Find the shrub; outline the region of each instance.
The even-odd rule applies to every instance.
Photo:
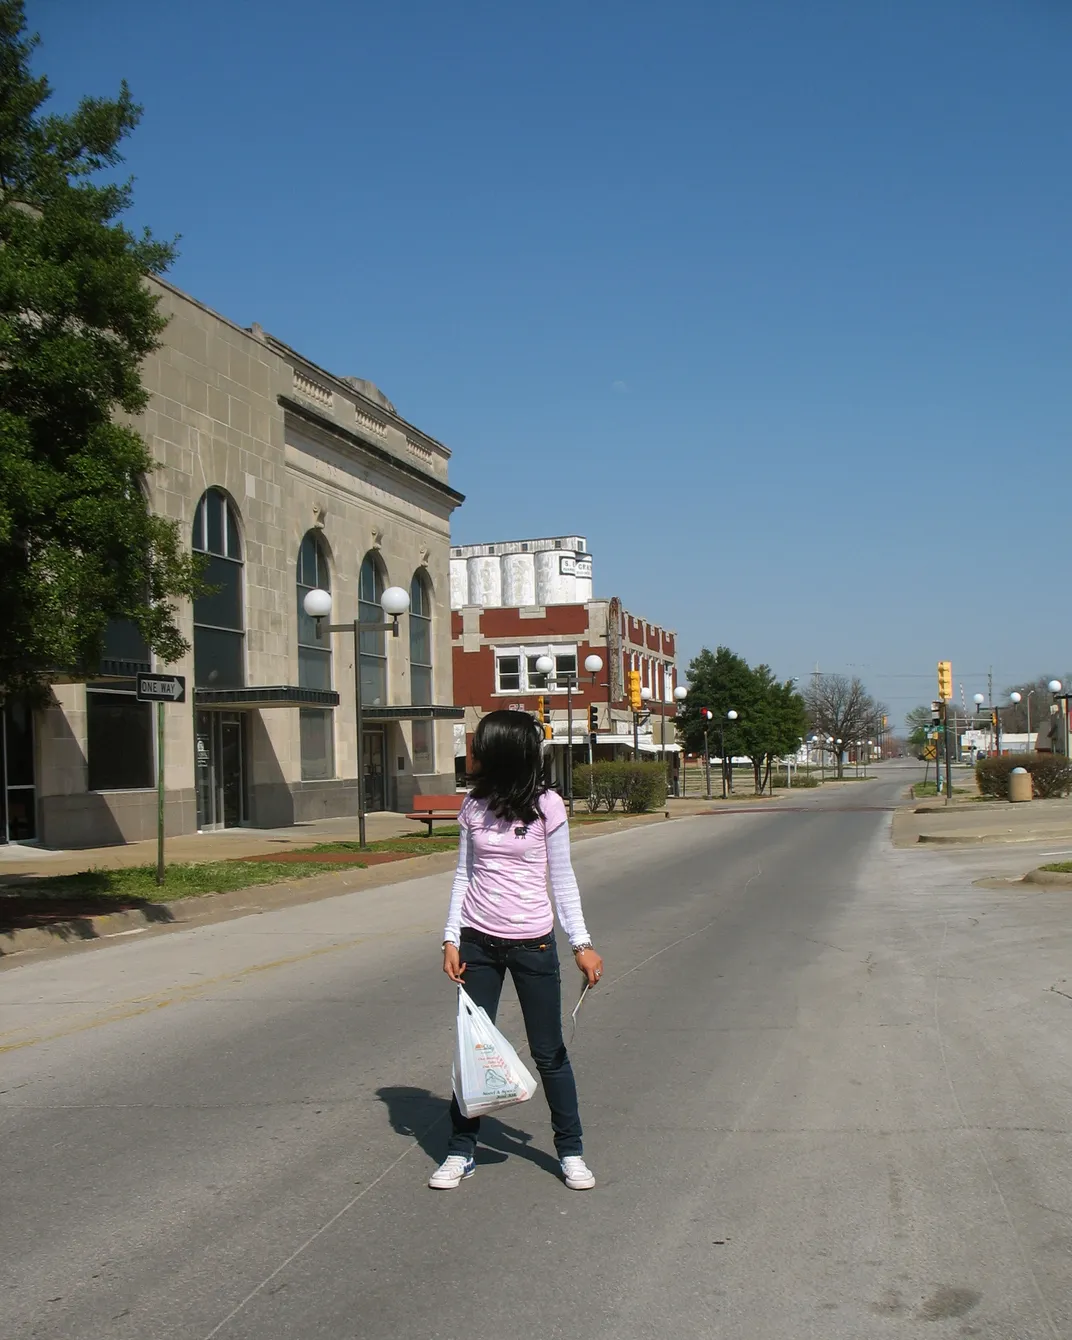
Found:
[[[1060,797],[1072,793],[1072,761],[1062,755],[1044,754],[1013,754],[990,757],[977,761],[975,768],[976,784],[981,795],[1005,799],[1008,794],[1009,775],[1014,768],[1023,767],[1031,774],[1033,797],[1040,799]]]
[[[794,769],[792,776],[792,789],[802,788],[800,789],[818,788],[821,784],[819,778],[810,776],[808,773],[798,772]],[[785,789],[788,785],[785,771],[773,773],[773,785],[775,789]]]
[[[626,812],[641,813],[660,807],[665,803],[668,788],[666,769],[662,763],[617,762],[608,761],[575,766],[573,773],[574,795],[585,799],[589,812],[597,812],[601,807],[610,812],[620,803]]]

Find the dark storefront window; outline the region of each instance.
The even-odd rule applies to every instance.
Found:
[[[422,573],[417,572],[411,581],[409,620],[410,645],[411,701],[414,705],[426,705],[432,703],[432,599],[430,585]]]
[[[134,680],[107,680],[86,684],[88,788],[91,791],[151,788],[154,784],[154,760],[152,704],[136,700]]]
[[[194,599],[194,677],[196,687],[235,688],[244,686],[245,680],[242,549],[237,514],[229,498],[219,489],[209,489],[201,498],[195,516],[192,548],[208,557],[204,579],[210,590]]]
[[[305,613],[303,603],[306,594],[313,589],[330,590],[330,572],[323,541],[314,531],[305,535],[299,550],[297,570],[298,682],[302,688],[331,690],[331,645],[329,633],[317,638],[315,620]],[[333,730],[333,712],[329,709],[301,708],[299,717],[301,773],[304,780],[323,780],[334,777]]]
[[[360,671],[362,704],[379,706],[387,703],[387,680],[386,635],[381,631],[360,632]],[[370,552],[365,557],[359,575],[359,618],[360,622],[384,622],[385,616],[380,602],[385,586],[382,567],[376,555]]]
[[[0,842],[32,840],[36,835],[36,805],[33,714],[26,702],[13,698],[0,709]]]

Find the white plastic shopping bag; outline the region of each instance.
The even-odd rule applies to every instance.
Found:
[[[454,1091],[461,1111],[467,1118],[476,1118],[506,1107],[528,1101],[536,1091],[537,1083],[509,1042],[491,1021],[485,1010],[474,1003],[463,988],[459,987],[456,1044],[452,1077]]]

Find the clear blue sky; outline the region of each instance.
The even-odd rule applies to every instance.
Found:
[[[1072,666],[1068,595],[1072,382],[1072,10],[1068,0],[707,0],[703,3],[491,3],[197,0],[165,5],[136,0],[30,0],[28,16],[45,41],[38,59],[64,108],[84,92],[111,94],[125,76],[146,113],[127,156],[137,180],[135,221],[183,238],[172,281],[243,325],[255,321],[335,372],[374,379],[408,418],[453,447],[452,480],[469,498],[454,520],[456,542],[583,532],[595,554],[596,590],[679,632],[683,658],[719,641],[789,677],[822,668],[856,670],[898,713],[932,696],[934,661],[948,655],[969,699],[993,664],[996,684]]]

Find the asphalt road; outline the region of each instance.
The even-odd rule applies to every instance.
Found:
[[[889,764],[882,780],[800,797],[780,811],[701,817],[579,843],[576,860],[590,925],[607,960],[607,980],[583,1011],[573,1051],[596,1191],[572,1194],[558,1180],[543,1096],[487,1125],[477,1176],[454,1193],[429,1192],[424,1180],[444,1151],[454,997],[437,961],[449,877],[441,876],[14,969],[0,975],[0,1067],[2,1332],[7,1340],[341,1340],[498,1340],[520,1336],[785,1340],[966,1336],[1038,1340],[1072,1336],[1072,928],[1065,892],[980,888],[952,854],[891,849],[886,811],[912,774]],[[501,1021],[521,1041],[517,1005],[510,999]]]

